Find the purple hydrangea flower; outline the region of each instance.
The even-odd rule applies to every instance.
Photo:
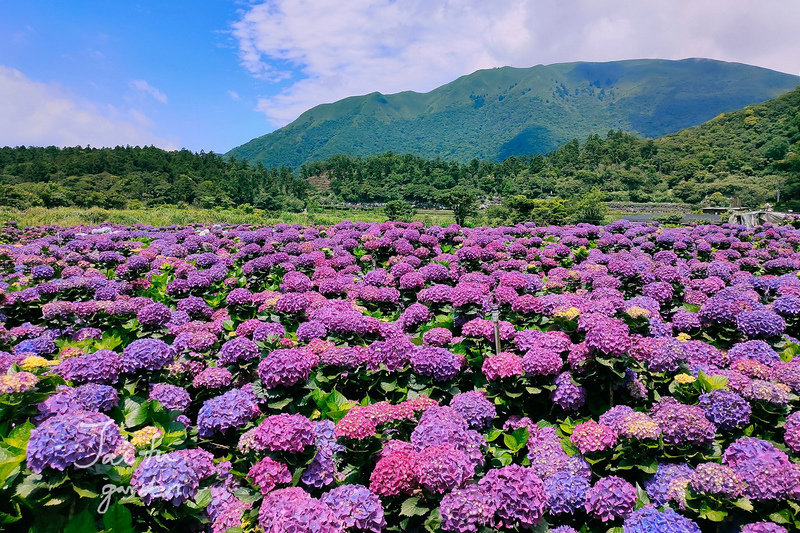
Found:
[[[380,533],[386,525],[383,507],[380,498],[366,487],[356,484],[348,484],[333,489],[321,497],[321,501],[327,505],[340,520],[346,528],[376,533]]]
[[[543,483],[532,469],[512,464],[498,469],[489,470],[479,483],[495,502],[495,512],[489,523],[494,527],[506,528],[521,527],[530,527],[538,524],[544,512],[547,499]]]
[[[299,414],[279,414],[267,417],[257,427],[242,435],[239,446],[240,450],[244,448],[251,448],[257,450],[284,451],[292,453],[300,453],[307,447],[314,444],[316,436],[314,427],[310,420]]]
[[[79,383],[89,382],[106,383],[116,383],[122,370],[122,358],[119,354],[110,350],[100,350],[96,352],[69,358],[62,361],[56,369],[59,374],[67,380]]]
[[[259,524],[265,533],[344,533],[342,523],[337,514],[327,505],[321,501],[312,497],[302,489],[298,487],[290,487],[271,492],[263,499],[259,512]]]
[[[625,480],[616,476],[608,476],[602,478],[592,487],[587,492],[586,502],[584,506],[586,511],[604,522],[627,517],[633,512],[637,495],[636,488]]]
[[[151,388],[148,400],[159,401],[167,410],[177,410],[184,411],[188,408],[191,401],[190,395],[184,388],[173,385],[163,384],[156,384]]]
[[[552,394],[552,400],[563,409],[569,411],[578,409],[586,402],[586,395],[585,390],[582,386],[576,385],[572,382],[571,376],[569,372],[563,372],[555,378],[556,389]]]
[[[40,473],[47,467],[61,471],[72,465],[84,468],[101,462],[104,456],[112,454],[124,440],[117,425],[108,416],[92,411],[70,411],[49,418],[32,430],[27,446],[27,465],[34,473]]]
[[[633,512],[623,523],[623,533],[700,533],[701,531],[698,525],[690,519],[682,516],[671,509],[666,507],[663,512],[649,505]]]
[[[132,373],[142,370],[159,370],[174,360],[175,354],[174,350],[164,342],[158,339],[150,338],[142,338],[134,341],[124,348],[121,359],[123,373]]]
[[[462,489],[456,489],[449,493],[445,494],[441,501],[439,510],[442,518],[442,529],[449,532],[460,533],[477,533],[480,527],[487,525],[494,516],[496,509],[496,502],[490,493],[482,487],[477,485],[469,485]]]
[[[742,529],[742,533],[788,533],[786,528],[772,522],[758,522],[745,525]]]
[[[252,292],[245,288],[235,288],[226,296],[226,302],[228,306],[248,306],[253,304],[253,296]]]
[[[258,365],[258,376],[267,389],[283,386],[288,387],[307,380],[311,372],[319,363],[319,358],[310,350],[303,348],[279,349],[268,354]]]
[[[468,391],[454,396],[450,402],[449,406],[457,411],[467,422],[472,429],[482,429],[490,426],[496,416],[496,409],[493,403],[487,399],[484,392],[480,391]]]
[[[735,499],[741,496],[744,491],[744,483],[738,474],[730,467],[722,464],[714,463],[701,463],[696,467],[694,471],[689,477],[689,486],[695,491],[701,493],[706,493],[721,496],[725,498]]]
[[[261,414],[260,410],[251,392],[237,389],[233,389],[221,395],[205,401],[198,413],[197,423],[201,437],[211,437],[215,432],[226,433],[229,429],[240,427]]]
[[[705,412],[701,407],[685,405],[680,403],[672,397],[665,397],[653,406],[650,413],[652,417],[661,427],[664,443],[668,445],[682,445],[686,444],[703,445],[709,445],[713,440],[716,433],[716,428],[713,423],[706,418]]]
[[[750,421],[751,407],[749,403],[738,394],[720,389],[716,389],[701,395],[698,404],[705,412],[707,418],[721,430],[725,431],[729,431],[746,426]]]
[[[141,308],[137,313],[137,321],[141,324],[152,326],[162,326],[167,324],[172,317],[172,312],[170,308],[161,303],[152,303]]]
[[[469,457],[462,451],[456,449],[450,442],[426,448],[418,454],[416,467],[420,485],[427,490],[436,494],[441,494],[462,486],[474,476],[474,467],[471,463]]]
[[[213,389],[227,387],[232,381],[233,376],[232,376],[231,372],[224,368],[214,367],[208,367],[195,376],[193,380],[192,386],[196,388],[204,388]]]
[[[432,377],[435,381],[448,381],[454,378],[460,370],[463,364],[463,356],[455,354],[444,348],[428,347],[423,347],[411,353],[410,362],[412,367],[415,372],[423,375]]]
[[[221,348],[218,360],[218,365],[227,365],[239,362],[247,361],[256,358],[260,355],[259,349],[255,342],[245,337],[237,337],[224,343]]]
[[[547,508],[551,514],[573,514],[579,509],[584,507],[587,493],[590,488],[590,482],[583,477],[575,475],[568,471],[559,471],[545,480],[544,485],[547,498]]]
[[[150,505],[153,500],[161,500],[170,502],[176,507],[185,501],[194,498],[199,489],[200,481],[214,473],[213,460],[213,455],[199,448],[190,450],[181,450],[148,457],[137,467],[131,479],[131,486],[135,488],[138,495],[146,505]]]

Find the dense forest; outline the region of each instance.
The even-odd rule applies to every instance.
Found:
[[[582,145],[576,138],[547,155],[509,157],[500,163],[474,160],[464,163],[390,153],[363,158],[341,155],[303,165],[296,173],[287,167],[271,168],[209,153],[167,152],[153,147],[81,148],[0,148],[0,205],[21,208],[35,206],[124,207],[191,204],[206,207],[250,204],[261,209],[294,211],[303,210],[309,197],[323,203],[379,203],[401,199],[421,206],[442,204],[442,193],[449,190],[469,191],[489,201],[522,196],[529,198],[575,198],[597,189],[607,201],[711,203],[721,204],[734,195],[752,206],[774,200],[779,189],[783,200],[797,200],[800,193],[800,88],[771,101],[721,115],[704,124],[656,139],[644,139],[615,129],[604,136],[591,135]]]
[[[299,179],[287,168],[270,169],[210,153],[195,153],[185,150],[169,152],[153,147],[80,148],[51,148],[0,148],[0,205],[22,208],[37,206],[53,207],[66,206],[115,208],[169,204],[192,204],[207,207],[249,204],[265,209],[294,211],[303,209],[308,187],[307,182]]]

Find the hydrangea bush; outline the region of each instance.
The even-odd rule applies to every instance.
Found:
[[[0,340],[0,524],[16,531],[373,532],[739,533],[784,532],[800,529],[800,342],[800,231],[790,226],[693,225],[680,228],[620,221],[604,226],[426,227],[419,223],[343,223],[332,226],[128,226],[20,228],[8,222],[0,231]]]

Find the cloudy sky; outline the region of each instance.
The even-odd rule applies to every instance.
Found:
[[[289,122],[314,105],[368,92],[427,91],[478,69],[509,65],[519,67],[570,61],[603,61],[638,58],[676,59],[702,57],[745,63],[800,75],[800,0],[385,0],[155,1],[27,0],[0,4],[0,145],[75,146],[154,145],[169,149],[183,148],[221,153]]]

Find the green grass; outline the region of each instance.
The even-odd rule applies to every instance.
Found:
[[[106,223],[126,225],[141,224],[153,226],[160,226],[221,223],[238,224],[272,225],[280,222],[292,224],[311,225],[333,225],[345,220],[369,222],[385,222],[387,219],[380,210],[325,210],[313,213],[276,213],[257,210],[249,214],[236,209],[228,210],[164,207],[133,210],[110,210],[98,208],[85,209],[73,208],[55,208],[49,209],[38,207],[25,210],[0,209],[0,222],[15,221],[21,226],[31,226],[54,225],[65,227]],[[415,218],[428,226],[436,224],[446,226],[454,222],[451,211],[421,210]]]

